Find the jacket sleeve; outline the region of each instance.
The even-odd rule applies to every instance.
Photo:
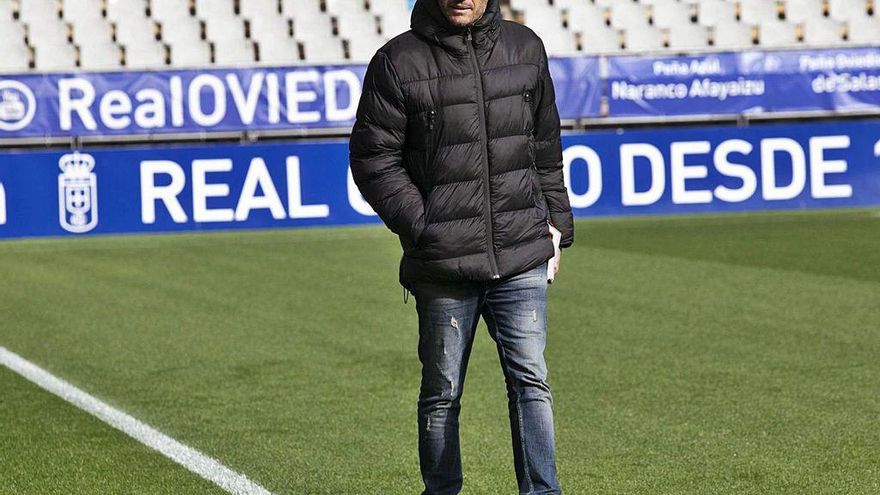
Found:
[[[385,53],[378,50],[367,66],[363,86],[349,143],[349,161],[353,179],[364,198],[391,231],[415,244],[424,227],[424,200],[403,165],[403,148],[407,123],[407,117],[403,93],[393,66]]]
[[[535,138],[536,167],[541,185],[550,213],[550,222],[563,234],[559,246],[565,249],[574,243],[574,223],[567,190],[564,183],[562,149],[560,133],[560,122],[555,97],[555,92],[549,69],[546,51],[541,41],[541,59],[539,81],[536,89]]]

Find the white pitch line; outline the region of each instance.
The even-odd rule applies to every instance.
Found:
[[[122,411],[111,406],[10,351],[0,345],[0,364],[6,367],[42,388],[87,412],[165,456],[203,478],[214,483],[232,495],[274,495],[242,474],[232,470],[214,459],[166,435]]]

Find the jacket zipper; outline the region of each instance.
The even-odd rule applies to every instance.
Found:
[[[483,169],[483,178],[485,189],[484,220],[486,224],[488,236],[487,250],[491,269],[493,274],[492,278],[496,279],[500,278],[495,257],[494,246],[494,236],[491,215],[490,190],[490,179],[488,161],[488,138],[486,129],[485,106],[482,78],[476,53],[472,45],[472,38],[471,27],[466,27],[466,44],[477,82],[477,92],[479,108],[478,114],[480,118],[481,143],[483,147],[483,157],[482,161]]]
[[[427,113],[424,149],[425,147],[425,159],[421,173],[421,177],[426,196],[425,197],[426,201],[431,190],[433,173],[432,168],[433,164],[434,144],[435,137],[434,134],[434,124],[436,112],[434,108],[430,108]],[[425,211],[425,217],[426,223],[428,213],[427,208]],[[418,242],[415,247],[418,248]],[[427,207],[427,203],[424,205]]]

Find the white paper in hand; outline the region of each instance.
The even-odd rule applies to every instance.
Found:
[[[547,275],[548,283],[552,283],[559,265],[561,254],[560,243],[562,235],[560,231],[557,229],[548,221],[549,230],[551,234],[554,247],[554,256],[548,261]]]

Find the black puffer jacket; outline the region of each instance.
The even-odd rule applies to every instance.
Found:
[[[349,145],[350,164],[354,180],[362,195],[391,231],[399,235],[403,251],[399,275],[401,285],[409,290],[416,280],[445,281],[463,280],[484,281],[505,277],[533,268],[554,255],[547,219],[563,233],[561,247],[573,244],[573,218],[563,177],[559,119],[543,41],[529,27],[502,19],[497,0],[489,0],[485,14],[468,28],[457,28],[447,22],[436,0],[417,0],[411,16],[411,29],[393,38],[380,48],[369,63]]]

